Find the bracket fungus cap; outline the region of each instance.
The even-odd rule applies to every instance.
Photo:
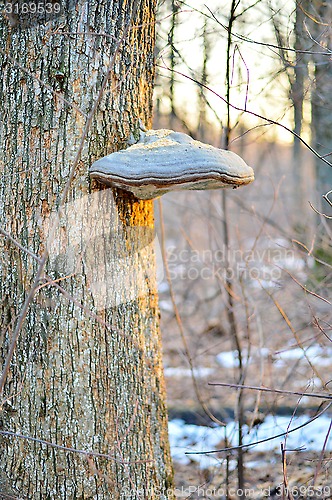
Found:
[[[219,149],[195,140],[186,134],[165,129],[151,130],[141,134],[140,141],[126,149],[111,154],[96,161],[90,168],[90,177],[106,185],[119,188],[132,193],[139,199],[152,199],[171,191],[196,189],[200,190],[236,187],[248,184],[254,180],[254,171],[238,155],[230,151]]]

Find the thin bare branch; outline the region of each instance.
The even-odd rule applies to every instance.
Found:
[[[291,391],[276,389],[268,388],[264,386],[257,387],[257,386],[246,385],[229,383],[215,382],[211,382],[207,385],[218,386],[236,388],[253,390],[265,392],[275,393],[287,395],[301,396],[301,397],[305,396],[322,399],[327,400],[332,400],[332,395],[314,393]]]
[[[15,58],[11,57],[6,51],[0,48],[0,53],[11,62],[11,63],[33,79],[37,81],[41,86],[46,88],[52,95],[56,96],[59,100],[63,101],[66,105],[74,109],[82,115],[87,118],[87,115],[77,106],[73,103],[64,98],[62,94],[55,91],[52,87],[47,84],[42,80],[32,73],[18,62]]]
[[[322,410],[319,413],[302,424],[296,427],[285,432],[280,433],[261,440],[255,441],[255,442],[242,445],[241,448],[246,448],[244,449],[250,448],[259,444],[267,442],[285,436],[309,425],[320,417],[328,411],[332,405],[332,401]],[[224,448],[216,450],[212,450],[201,452],[186,452],[185,455],[206,455],[216,453],[228,452],[230,451],[237,450],[240,446],[234,446],[232,447]]]
[[[318,477],[321,467],[323,461],[324,453],[325,453],[329,437],[332,431],[332,419],[331,419],[329,427],[325,437],[323,446],[321,450],[320,454],[316,468],[314,477],[313,481],[312,486],[314,486]]]
[[[80,454],[82,455],[108,459],[121,463],[124,461],[114,458],[116,457],[110,454],[105,454],[97,452],[78,449],[61,445],[48,441],[30,436],[10,431],[0,431],[0,435],[4,436],[13,437],[30,441],[38,443],[42,445],[46,445],[53,448],[57,449],[61,451]],[[139,460],[137,461],[127,461],[128,465],[135,463],[148,463],[153,461],[151,460]],[[113,448],[116,446],[114,444]]]
[[[312,55],[314,54],[327,55],[331,55],[331,51],[319,51],[319,52],[308,50],[301,50],[290,47],[285,47],[280,45],[276,45],[271,43],[263,42],[246,37],[237,33],[232,33],[232,37],[233,36],[245,42],[253,44],[267,47],[272,49],[276,49],[279,51],[286,51],[303,54],[308,54]],[[210,13],[213,19],[222,27],[227,31],[228,27],[219,20],[208,6],[205,6]]]
[[[310,201],[308,202],[313,211],[317,214],[324,217],[325,218],[329,220],[331,220],[332,218],[332,216],[330,216],[322,212],[318,211],[318,209],[316,209]]]
[[[310,290],[304,285],[297,280],[287,269],[281,267],[276,265],[276,267],[278,267],[288,274],[292,279],[295,283],[296,283],[307,293],[317,298],[330,305],[332,305],[332,302],[318,294]]]
[[[282,128],[294,136],[309,150],[318,158],[330,167],[332,167],[332,163],[327,160],[321,155],[312,147],[298,134],[284,124],[272,119],[268,118],[253,111],[248,110],[227,102],[227,100],[218,93],[212,89],[208,86],[200,82],[196,79],[177,70],[172,70],[177,74],[193,82],[194,83],[203,87],[214,95],[220,99],[225,103],[237,111],[248,114],[266,122],[269,124],[278,126]],[[171,69],[167,66],[156,65],[156,66],[166,70],[171,71]]]
[[[41,258],[25,247],[23,246],[16,240],[4,229],[0,226],[0,234],[1,234],[7,238],[9,240],[17,247],[22,251],[26,253],[32,257],[35,260],[40,263],[41,262]]]
[[[73,303],[84,312],[86,313],[88,317],[93,319],[107,330],[112,333],[116,333],[121,336],[127,335],[122,331],[112,326],[107,322],[102,319],[99,315],[95,313],[90,309],[82,304],[69,293],[65,289],[59,285],[59,282],[64,280],[73,275],[67,276],[54,280],[46,274],[45,277],[45,283],[37,284],[35,293],[46,286],[52,286],[56,288],[67,300]],[[0,227],[0,233],[8,239],[17,247],[22,251],[28,254],[35,260],[40,263],[42,258],[40,258],[30,250],[23,246],[16,240],[6,231]],[[152,365],[150,360],[146,356],[144,349],[135,341],[133,341],[133,344],[141,354],[145,361],[147,366],[151,367]]]
[[[161,227],[161,245],[162,255],[166,273],[166,275],[170,291],[170,295],[176,319],[180,333],[186,355],[189,365],[192,380],[195,393],[200,404],[203,410],[210,419],[219,425],[225,426],[225,424],[215,417],[211,412],[203,399],[195,376],[193,360],[192,359],[187,341],[185,336],[183,324],[179,312],[174,295],[173,290],[172,282],[167,259],[165,248],[165,234],[163,220],[163,216],[162,203],[160,199],[159,200],[160,223]]]

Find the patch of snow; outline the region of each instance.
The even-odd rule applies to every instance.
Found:
[[[269,240],[272,242],[277,246],[285,248],[290,248],[290,243],[287,239],[280,237],[278,238],[273,239],[275,240]]]
[[[286,444],[287,448],[291,449],[303,448],[307,450],[318,451],[322,449],[326,435],[328,431],[330,423],[330,418],[323,416],[300,429],[287,435]],[[252,430],[252,432],[244,437],[244,444],[248,444],[257,441],[265,439],[277,434],[293,429],[307,422],[311,418],[305,414],[294,418],[288,416],[275,416],[269,415],[259,427]],[[275,449],[280,449],[280,443],[284,441],[286,437],[280,437],[255,446],[255,451],[269,451]],[[330,435],[327,444],[326,450],[332,450],[332,435]]]
[[[173,307],[172,303],[166,300],[160,300],[159,302],[159,306],[160,310],[167,311],[167,312],[171,312],[173,311]]]
[[[236,427],[233,421],[228,423],[226,427],[208,427],[185,424],[184,420],[176,419],[169,422],[169,430],[171,449],[174,461],[186,464],[193,460],[199,463],[201,468],[218,465],[221,460],[214,455],[186,455],[185,452],[202,452],[222,448],[221,444],[226,436],[231,446],[236,446]],[[287,449],[301,449],[319,451],[323,448],[331,420],[328,416],[323,415],[305,426],[287,435],[286,444]],[[304,415],[293,418],[289,416],[276,416],[268,415],[262,424],[253,428],[248,435],[248,427],[244,426],[244,444],[248,444],[263,440],[298,427],[308,421],[311,417]],[[267,451],[280,450],[280,443],[285,441],[285,437],[281,436],[252,447],[256,451]],[[326,444],[326,451],[332,451],[332,434],[330,434]]]
[[[322,385],[322,380],[317,377],[313,377],[310,381],[310,385],[317,388],[321,388],[323,384]]]
[[[160,283],[159,281],[158,288],[158,292],[161,293],[168,292],[169,288],[169,286],[167,282],[165,281],[161,281]]]
[[[214,466],[221,461],[217,457],[204,455],[185,455],[186,452],[195,451],[203,451],[209,449],[213,449],[225,436],[225,432],[224,428],[220,427],[213,428],[202,426],[187,424],[181,419],[176,419],[169,422],[169,434],[171,450],[174,461],[184,464],[188,464],[192,460],[198,462],[202,468],[207,468],[210,466]]]
[[[165,367],[164,372],[166,377],[169,376],[169,377],[173,376],[178,377],[191,377],[191,371],[189,368],[175,367]],[[193,372],[195,377],[200,378],[206,377],[214,373],[214,369],[213,368],[205,367],[194,367]]]
[[[332,360],[332,348],[325,348],[318,345],[313,345],[304,349],[298,348],[290,349],[283,351],[277,353],[277,358],[274,365],[280,368],[286,367],[289,361],[298,361],[308,363],[308,358],[312,364],[316,364],[321,367],[331,366]]]
[[[250,287],[252,288],[261,289],[262,287],[267,288],[279,288],[281,287],[281,283],[276,281],[272,279],[270,280],[263,279],[255,280],[257,279],[252,279],[249,284]]]
[[[239,366],[238,352],[236,350],[230,351],[222,352],[216,355],[217,363],[226,368],[235,368]],[[248,350],[243,348],[242,353],[242,357],[245,364],[251,363],[255,359],[259,359],[260,357],[267,358],[271,353],[269,349],[264,347],[262,348],[255,348],[255,347],[250,350],[250,355],[248,360]]]
[[[235,349],[235,351],[230,351],[222,352],[216,355],[216,359],[218,363],[222,366],[226,368],[234,368],[239,367],[239,364],[238,353]]]
[[[288,256],[284,258],[278,260],[278,265],[292,271],[302,271],[305,267],[306,263],[305,262],[302,258],[296,257],[294,255],[290,256]]]

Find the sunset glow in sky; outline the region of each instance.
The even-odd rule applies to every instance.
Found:
[[[293,2],[278,0],[271,2],[264,0],[256,2],[241,0],[236,12],[238,16],[232,29],[233,37],[231,52],[231,82],[230,103],[237,108],[231,110],[232,126],[237,124],[239,117],[246,128],[262,126],[255,130],[255,136],[263,134],[268,137],[292,143],[292,134],[277,126],[266,126],[267,122],[244,111],[250,111],[292,128],[292,107],[288,99],[289,87],[288,78],[283,68],[278,49],[267,45],[277,46],[274,23],[283,37],[284,45],[292,47],[293,41],[294,7]],[[204,56],[203,25],[207,22],[207,38],[210,56],[207,67],[208,75],[208,85],[215,93],[207,91],[206,96],[213,110],[208,110],[208,119],[213,123],[226,123],[227,108],[223,99],[226,95],[226,63],[228,27],[231,1],[223,2],[222,10],[217,0],[194,0],[190,2],[178,2],[177,26],[175,31],[176,63],[176,70],[184,75],[176,74],[176,85],[175,98],[177,109],[181,109],[187,120],[195,127],[197,120],[197,114],[192,111],[196,110],[198,86],[185,76],[200,80]],[[159,54],[158,65],[163,66],[169,64],[169,51],[168,36],[170,24],[170,15],[161,10],[157,27],[159,38]],[[159,68],[160,81],[165,89],[169,86],[170,70]],[[294,52],[286,51],[288,59],[291,63],[294,59]],[[163,98],[163,106],[167,108],[169,101]],[[233,138],[240,132],[234,129]],[[157,88],[157,93],[162,91]]]

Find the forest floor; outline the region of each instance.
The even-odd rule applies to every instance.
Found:
[[[317,203],[312,190],[313,180],[309,157],[303,164],[306,171],[302,199],[298,199],[291,175],[291,148],[263,144],[254,148],[246,147],[247,162],[255,166],[256,179],[252,186],[227,193],[227,214],[224,218],[222,192],[204,192],[176,193],[163,197],[164,239],[159,229],[158,240],[166,251],[168,264],[160,263],[159,290],[167,392],[170,420],[181,419],[188,424],[209,425],[218,420],[224,422],[236,421],[238,416],[253,432],[270,415],[287,415],[291,423],[292,415],[305,415],[310,419],[326,408],[326,415],[331,417],[331,412],[327,407],[331,393],[332,355],[331,331],[332,327],[332,259],[329,229],[323,225],[318,229],[317,220],[308,202]],[[332,498],[331,451],[307,448],[305,442],[302,449],[286,451],[286,462],[282,460],[280,448],[265,451],[245,450],[243,455],[244,465],[244,485],[250,498],[283,497],[277,486],[288,480],[294,498]],[[175,461],[176,481],[179,498],[224,498],[229,484],[229,498],[236,498],[238,468],[235,451],[217,455],[217,465],[203,467],[192,459]],[[219,383],[269,388],[272,392],[221,386]],[[222,442],[217,449],[224,448],[228,443]],[[200,450],[207,450],[202,441]]]
[[[317,453],[306,453],[294,452],[289,460],[286,473],[287,487],[283,488],[284,480],[280,454],[250,452],[250,459],[244,469],[244,486],[239,487],[237,475],[234,469],[229,473],[227,481],[226,465],[213,468],[202,469],[195,462],[185,466],[175,462],[175,480],[176,486],[175,490],[176,498],[198,499],[205,498],[222,500],[223,498],[238,499],[243,491],[243,498],[299,498],[328,499],[332,498],[331,467],[327,466],[326,459],[322,462],[320,471],[313,484],[313,472],[316,468],[318,461]]]

